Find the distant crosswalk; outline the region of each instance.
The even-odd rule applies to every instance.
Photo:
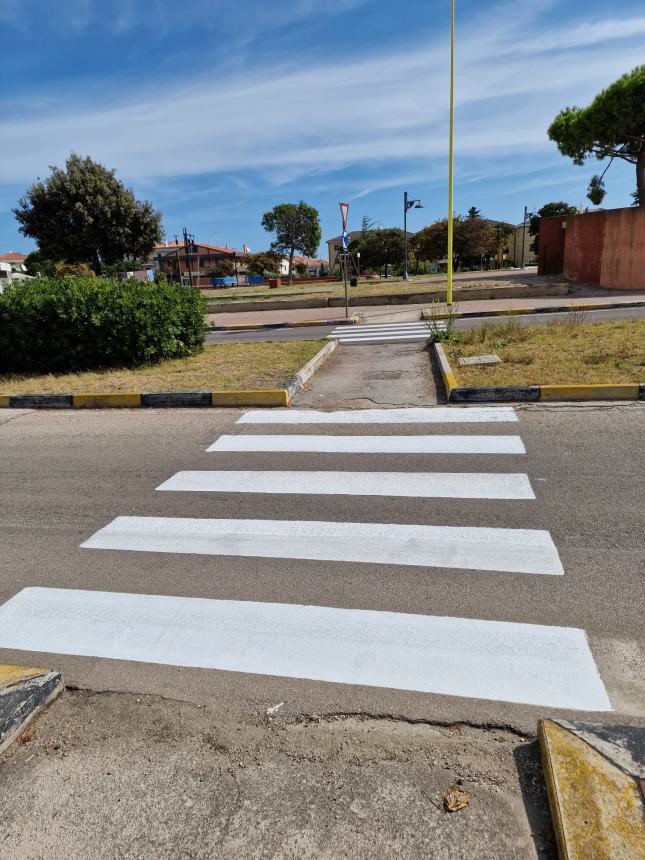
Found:
[[[291,494],[318,496],[321,515],[333,503],[325,497],[373,497],[407,498],[412,517],[408,522],[337,522],[330,519],[204,518],[185,516],[117,516],[80,545],[86,550],[265,559],[294,559],[306,566],[321,561],[342,565],[379,566],[423,569],[430,590],[434,569],[468,571],[470,589],[492,589],[501,575],[539,575],[547,585],[566,573],[550,533],[542,528],[506,528],[492,502],[517,505],[528,512],[535,497],[528,473],[512,470],[496,471],[497,457],[514,464],[527,453],[518,434],[406,434],[398,431],[406,425],[509,423],[519,420],[511,407],[435,408],[320,412],[313,410],[251,410],[240,415],[238,434],[223,434],[208,447],[213,469],[172,474],[156,489],[184,494],[189,507],[194,493],[282,496]],[[278,603],[50,588],[26,588],[0,607],[0,647],[223,670],[477,698],[561,708],[606,711],[611,705],[583,629],[486,619],[311,605],[306,592],[292,603]],[[490,510],[490,524],[474,527],[460,522],[460,505],[454,504],[452,521],[433,519],[433,499],[464,499]],[[399,469],[409,456],[426,458],[427,471],[358,471],[353,455],[395,457]],[[230,453],[238,457],[265,455],[269,469],[222,469],[221,458]],[[333,470],[307,470],[310,454],[336,455]],[[333,425],[351,425],[382,431],[377,435],[334,434]],[[488,471],[468,471],[468,455],[488,456]],[[320,433],[280,433],[281,425],[320,427]],[[437,454],[455,464],[452,470],[431,470]],[[217,562],[207,569],[210,585],[217,592]],[[287,455],[306,468],[281,468],[281,458]],[[263,434],[245,432],[246,425],[265,425]]]
[[[351,327],[341,326],[334,329],[328,337],[344,344],[357,344],[366,343],[427,340],[430,336],[430,331],[426,322],[373,324]],[[446,325],[444,321],[438,321],[432,324],[437,329],[445,329]]]

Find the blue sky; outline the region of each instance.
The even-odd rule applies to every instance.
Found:
[[[304,200],[320,209],[324,239],[339,233],[338,200],[350,202],[350,228],[357,229],[364,214],[383,226],[400,225],[403,190],[421,198],[426,209],[410,212],[410,230],[445,215],[447,191],[447,133],[449,34],[449,0],[182,0],[0,0],[0,250],[30,251],[34,243],[19,235],[11,209],[27,186],[74,150],[116,168],[118,177],[162,211],[168,239],[186,225],[201,241],[261,251],[271,241],[260,225],[262,213],[278,202]],[[456,210],[463,212],[473,205],[490,217],[519,222],[525,204],[533,208],[553,199],[584,205],[587,182],[598,169],[597,161],[575,168],[546,137],[546,127],[558,111],[568,104],[585,105],[598,90],[645,60],[645,9],[642,0],[622,0],[614,5],[596,0],[457,0]],[[606,207],[628,206],[635,181],[632,166],[618,162],[608,173]]]

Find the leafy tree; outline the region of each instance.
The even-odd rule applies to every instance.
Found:
[[[139,271],[145,267],[145,263],[141,260],[129,259],[125,259],[111,264],[102,264],[101,269],[101,276],[114,277],[118,272]]]
[[[446,258],[448,237],[448,223],[447,219],[441,219],[426,227],[421,230],[413,237],[412,242],[417,259],[434,261]],[[454,223],[457,224],[460,219],[456,218]]]
[[[398,228],[378,228],[371,230],[357,240],[357,248],[361,253],[361,269],[378,269],[385,265],[385,273],[387,278],[388,266],[400,266],[404,260],[404,232]]]
[[[54,264],[53,268],[54,278],[61,280],[69,276],[84,278],[92,278],[96,277],[94,271],[85,263],[69,263],[60,261]]]
[[[467,218],[459,220],[456,224],[454,248],[460,263],[468,261],[469,265],[481,264],[482,258],[489,253],[494,240],[493,227],[488,220],[481,218],[479,214],[471,215],[471,208]]]
[[[261,222],[266,231],[276,233],[276,238],[271,244],[271,250],[281,255],[288,255],[289,261],[289,283],[293,283],[293,259],[296,251],[300,251],[304,256],[311,257],[315,256],[322,237],[318,211],[301,200],[299,204],[292,204],[286,203],[280,204],[264,214]]]
[[[541,218],[565,215],[576,214],[577,208],[563,201],[557,201],[548,203],[541,207],[538,212],[532,215],[530,219],[528,229],[529,235],[533,236],[534,240],[529,249],[537,255],[539,252],[539,236],[540,222]]]
[[[212,269],[206,275],[210,277],[229,277],[235,274],[235,265],[233,261],[227,258],[219,258],[214,264]]]
[[[268,250],[267,252],[259,252],[255,254],[245,254],[242,260],[248,274],[264,276],[268,272],[272,274],[277,274],[280,269],[281,255]]]
[[[361,233],[366,234],[375,228],[375,223],[372,219],[365,215],[362,219],[361,226]]]
[[[51,166],[51,175],[44,181],[39,180],[26,191],[14,213],[20,225],[20,232],[35,239],[44,258],[72,263],[89,263],[97,274],[103,264],[112,264],[128,258],[147,258],[162,237],[161,216],[148,201],[140,202],[115,176],[115,172],[88,158],[72,153],[66,161],[65,170]]]
[[[509,246],[511,238],[514,232],[514,225],[507,222],[494,222],[493,224],[491,244],[488,250],[488,256],[495,257],[504,253]]]
[[[473,219],[477,219],[482,217],[481,214],[480,210],[473,206],[468,210],[467,217],[472,220]]]
[[[575,164],[582,165],[587,158],[594,156],[599,160],[610,158],[609,166],[616,157],[635,165],[638,204],[645,208],[645,64],[624,75],[595,97],[587,108],[568,107],[560,112],[548,129],[549,136],[557,145],[561,153],[572,158]],[[599,205],[605,197],[604,174],[593,177],[588,188],[588,197],[594,205]]]
[[[24,262],[28,274],[34,276],[42,275],[45,276],[52,277],[54,273],[54,263],[50,260],[45,259],[40,251],[34,251],[29,254]]]

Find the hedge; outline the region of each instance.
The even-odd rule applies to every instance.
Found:
[[[63,279],[41,278],[9,286],[0,296],[0,373],[57,373],[114,367],[126,367],[154,363],[164,359],[188,356],[203,349],[206,302],[197,290],[174,284],[141,283],[135,280],[119,281],[103,278],[67,277]]]

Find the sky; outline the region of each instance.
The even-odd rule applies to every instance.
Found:
[[[261,226],[262,214],[277,203],[303,200],[319,209],[324,240],[340,233],[339,201],[349,201],[349,229],[358,229],[364,215],[383,227],[402,226],[403,191],[422,201],[424,210],[411,209],[407,229],[415,230],[447,214],[447,180],[450,0],[171,0],[0,0],[0,250],[32,251],[35,242],[20,235],[11,209],[28,186],[76,150],[116,170],[118,178],[161,211],[168,240],[186,228],[202,242],[260,251],[272,240]],[[560,154],[545,132],[552,119],[566,105],[586,105],[598,91],[645,60],[645,5],[639,0],[609,4],[595,0],[456,0],[456,90],[455,211],[476,207],[487,217],[519,223],[526,205],[531,211],[554,199],[585,206],[587,183],[602,167],[595,159],[578,168]],[[607,175],[605,207],[627,206],[635,186],[634,167],[615,161]]]

